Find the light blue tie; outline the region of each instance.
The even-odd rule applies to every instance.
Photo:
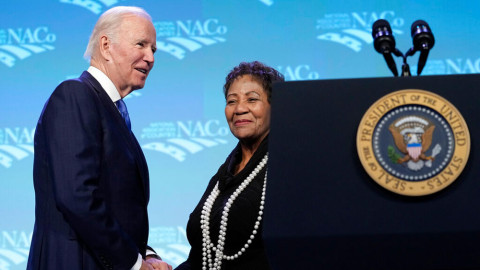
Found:
[[[119,111],[120,111],[121,115],[125,121],[127,126],[130,131],[131,129],[131,124],[128,112],[126,105],[122,99],[119,100],[115,102]]]

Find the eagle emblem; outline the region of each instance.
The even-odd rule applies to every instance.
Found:
[[[429,149],[432,143],[432,137],[436,126],[426,119],[415,115],[412,115],[403,117],[395,121],[388,127],[393,137],[396,147],[403,155],[403,157],[394,151],[393,147],[390,147],[389,152],[390,159],[395,163],[401,164],[406,163],[408,168],[415,171],[420,170],[425,165],[431,167],[432,162],[437,154],[441,152],[441,147],[438,143],[434,148],[431,155],[429,157],[426,153]]]
[[[465,166],[470,152],[470,135],[465,121],[458,110],[444,98],[432,92],[416,89],[405,89],[389,93],[378,100],[370,106],[360,122],[357,133],[357,151],[362,165],[373,180],[388,190],[401,195],[414,196],[421,196],[431,194],[443,189],[449,185],[458,177]]]

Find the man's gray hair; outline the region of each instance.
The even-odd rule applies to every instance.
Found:
[[[139,7],[129,6],[116,6],[104,12],[100,17],[95,25],[89,40],[84,56],[85,59],[90,60],[91,58],[96,52],[98,48],[99,39],[101,35],[105,35],[110,38],[113,42],[117,41],[118,29],[120,26],[123,19],[128,16],[139,16],[152,20],[150,15],[143,9]]]

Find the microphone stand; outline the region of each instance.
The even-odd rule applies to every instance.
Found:
[[[412,49],[409,49],[405,55],[400,51],[397,49],[396,48],[394,52],[393,52],[395,56],[400,57],[402,57],[403,61],[402,68],[401,77],[410,77],[411,75],[410,68],[407,62],[407,57],[413,55],[414,51],[412,53]]]

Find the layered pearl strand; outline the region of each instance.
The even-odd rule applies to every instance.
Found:
[[[201,216],[202,241],[203,257],[203,270],[212,269],[221,270],[222,259],[233,260],[237,258],[243,254],[252,242],[260,225],[263,213],[266,190],[267,173],[265,173],[264,182],[258,216],[251,234],[244,246],[235,254],[229,256],[223,253],[226,236],[227,225],[230,208],[234,201],[239,195],[257,175],[267,163],[268,159],[268,152],[262,160],[250,174],[245,179],[237,189],[233,193],[228,200],[223,210],[221,220],[218,241],[216,246],[211,242],[210,233],[210,214],[213,205],[220,192],[218,188],[218,181],[205,202],[203,208]]]

